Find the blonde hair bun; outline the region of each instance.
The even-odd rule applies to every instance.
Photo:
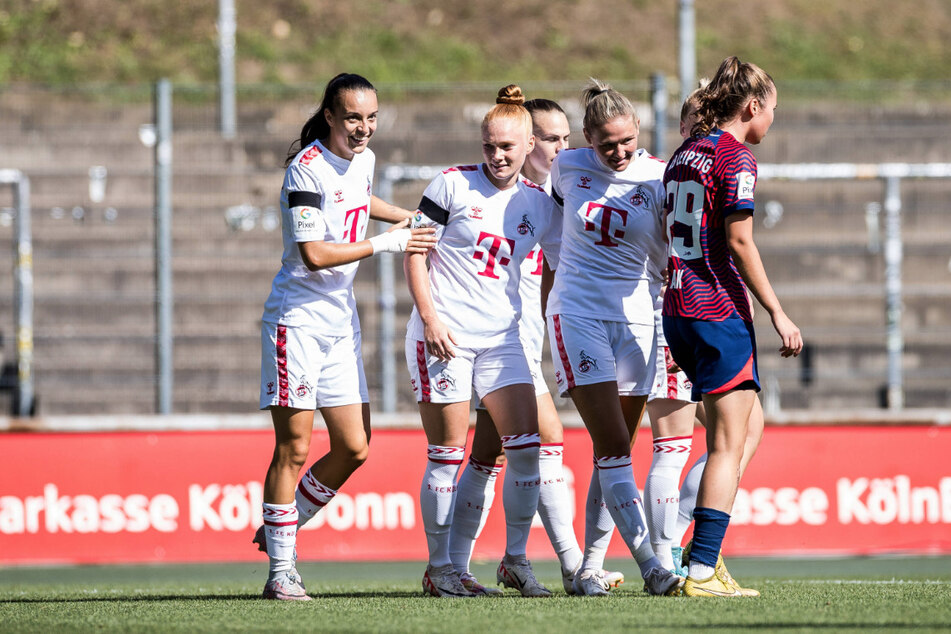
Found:
[[[524,104],[525,99],[521,89],[518,85],[512,84],[504,87],[499,90],[496,102],[498,104],[513,105],[520,106]]]

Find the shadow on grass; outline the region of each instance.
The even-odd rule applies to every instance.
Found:
[[[0,598],[0,605],[7,604],[55,604],[113,602],[147,602],[245,600],[264,601],[259,593],[253,594],[165,594],[119,595],[107,596],[103,595],[74,597],[42,597]],[[395,591],[377,591],[357,592],[349,591],[347,592],[325,592],[308,594],[316,601],[323,599],[370,599],[379,598],[402,599],[418,598],[427,600],[432,599],[421,592]],[[515,594],[509,598],[521,598]]]

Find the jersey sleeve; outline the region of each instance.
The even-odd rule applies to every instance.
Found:
[[[441,236],[449,220],[451,201],[451,188],[444,172],[432,180],[424,192],[416,212],[411,222],[412,228],[435,227],[437,239]]]
[[[754,213],[754,196],[757,177],[757,167],[755,159],[749,149],[744,146],[738,144],[737,151],[724,158],[724,165],[721,178],[721,182],[724,188],[723,209],[723,216],[740,211]]]
[[[323,212],[323,189],[319,181],[312,171],[305,167],[295,163],[289,167],[285,177],[284,194],[287,198],[286,205],[288,218],[284,220],[289,223],[295,242],[324,241],[326,234],[326,224]]]

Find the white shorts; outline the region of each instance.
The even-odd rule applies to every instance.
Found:
[[[549,393],[549,388],[542,372],[541,358],[536,360],[529,360],[528,362],[536,397]],[[475,409],[480,410],[486,410],[481,400],[476,405]]]
[[[457,346],[453,349],[456,356],[447,362],[443,362],[427,352],[425,342],[410,338],[406,338],[406,358],[412,386],[418,402],[449,403],[470,401],[473,388],[480,399],[493,391],[512,384],[533,384],[533,378],[529,365],[518,339],[513,337],[513,341],[487,348],[469,348]]]
[[[636,324],[601,320],[570,315],[548,315],[549,338],[559,395],[564,397],[573,386],[612,381],[617,381],[619,396],[642,396],[650,393],[656,371],[655,328],[653,324]]]
[[[308,410],[360,403],[368,403],[369,399],[361,352],[361,333],[357,332],[346,336],[326,336],[305,327],[295,327],[262,322],[262,373],[260,397],[260,409],[277,406]]]
[[[671,368],[676,366],[668,347],[659,345],[656,362],[656,374],[652,389],[648,400],[663,399],[677,400],[691,403],[696,402],[692,398],[692,383],[681,369],[672,372]]]

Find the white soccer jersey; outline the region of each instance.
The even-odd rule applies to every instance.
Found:
[[[616,172],[601,164],[592,148],[561,151],[554,161],[551,176],[553,197],[564,214],[562,241],[559,254],[546,253],[549,262],[557,262],[555,280],[548,302],[548,313],[593,317],[602,320],[653,325],[653,302],[660,290],[666,259],[663,219],[664,193],[662,178],[666,164],[640,148],[624,172]]]
[[[551,198],[540,188],[521,180],[508,190],[500,190],[488,180],[481,165],[450,168],[439,175],[427,187],[413,222],[414,227],[436,227],[438,243],[429,255],[431,292],[437,314],[453,334],[458,345],[466,347],[485,347],[495,345],[517,330],[521,309],[519,290],[522,263],[538,243],[546,249],[556,244],[560,234],[560,224]],[[408,336],[418,340],[423,339],[423,325],[415,306],[408,325]]]
[[[368,224],[372,181],[375,164],[374,154],[368,149],[354,155],[351,162],[340,158],[316,141],[301,151],[287,168],[281,194],[282,231],[284,248],[281,268],[273,282],[262,319],[267,322],[296,326],[304,325],[316,328],[326,335],[342,335],[360,330],[352,286],[359,262],[313,271],[308,270],[300,255],[298,243],[314,241],[350,243],[364,240]]]
[[[541,280],[543,268],[544,251],[540,245],[531,250],[521,266],[521,279],[519,287],[519,292],[522,304],[522,313],[519,322],[520,335],[529,361],[541,360],[542,356],[546,326],[541,310]],[[551,180],[549,176],[544,183],[539,185],[550,195],[551,189]]]

